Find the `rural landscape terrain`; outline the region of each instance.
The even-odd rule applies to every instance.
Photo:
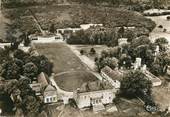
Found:
[[[0,0],[0,116],[29,117],[170,117],[170,0]]]

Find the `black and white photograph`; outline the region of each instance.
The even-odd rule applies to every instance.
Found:
[[[0,117],[170,117],[170,0],[0,0]]]

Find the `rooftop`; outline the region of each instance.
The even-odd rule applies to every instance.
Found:
[[[39,83],[40,83],[42,87],[44,87],[48,85],[48,82],[47,77],[48,77],[45,73],[41,72],[38,76],[37,78],[38,82]]]
[[[122,76],[123,78],[123,73],[118,70],[114,70],[112,69],[108,66],[105,67],[100,71],[104,73],[114,80],[121,80]]]

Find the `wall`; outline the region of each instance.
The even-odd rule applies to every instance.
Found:
[[[91,98],[101,98],[102,105],[103,104],[107,104],[112,103],[114,98],[115,98],[116,90],[114,89],[110,89],[108,90],[104,90],[92,92],[80,93],[79,93],[73,98],[75,99],[77,104],[79,108],[87,107],[91,106]]]

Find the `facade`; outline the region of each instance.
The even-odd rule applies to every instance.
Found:
[[[123,76],[123,72],[122,74],[119,70],[113,70],[108,66],[104,67],[101,71],[101,76],[102,76],[104,81],[109,81],[107,82],[111,83],[112,86],[118,89],[120,88],[120,80]]]
[[[74,33],[83,29],[79,28],[65,28],[63,29],[57,29],[57,34],[62,33],[60,34],[64,34],[66,32],[70,32]]]
[[[78,107],[81,109],[87,107],[92,107],[94,111],[99,111],[105,109],[104,105],[107,104],[113,103],[113,99],[115,98],[115,93],[116,95],[117,89],[113,87],[111,87],[113,86],[109,84],[111,83],[99,81],[95,81],[93,82],[85,83],[78,89],[74,92],[74,96],[73,96],[76,102]]]
[[[32,83],[31,85],[30,83],[30,88],[31,86],[32,90],[34,90],[37,96],[40,96],[41,94],[41,84],[39,83]]]
[[[56,91],[55,87],[51,86],[53,85],[48,85],[43,92],[44,103],[54,103],[58,101],[57,95],[57,91]]]
[[[89,28],[94,26],[94,27],[98,26],[102,27],[104,25],[102,24],[84,24],[80,25],[80,26],[82,30],[86,30],[89,29]]]

